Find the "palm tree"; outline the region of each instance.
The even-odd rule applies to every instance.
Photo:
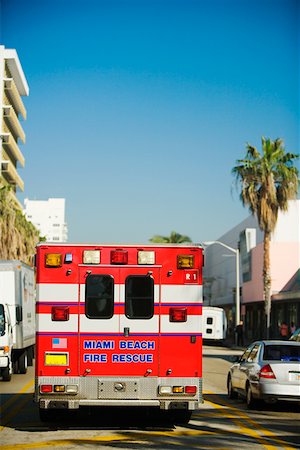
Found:
[[[149,239],[150,242],[157,243],[181,243],[192,242],[192,241],[188,236],[182,235],[174,231],[172,231],[170,235],[171,236],[166,236],[156,235]]]
[[[19,209],[9,186],[0,186],[0,259],[15,259],[20,260],[28,264],[32,264],[32,258],[35,252],[35,246],[41,239],[38,231],[31,222],[28,222],[22,211]]]
[[[244,206],[248,206],[252,214],[256,215],[260,229],[264,232],[263,278],[266,321],[266,335],[269,339],[270,331],[271,297],[270,254],[270,244],[271,234],[274,230],[277,222],[278,214],[279,210],[284,211],[288,211],[288,201],[297,197],[299,182],[299,171],[294,165],[294,161],[300,156],[292,153],[286,153],[282,139],[271,140],[262,136],[262,154],[254,147],[248,144],[245,158],[237,161],[237,165],[231,170],[241,188],[240,198]]]

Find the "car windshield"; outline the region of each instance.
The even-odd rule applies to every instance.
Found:
[[[280,345],[281,344],[275,345],[269,345],[265,346],[263,359],[265,360],[280,361],[300,361],[300,345],[298,346],[290,345],[286,344]]]

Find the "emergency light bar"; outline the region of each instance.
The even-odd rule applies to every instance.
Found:
[[[48,253],[46,254],[45,255],[45,266],[48,267],[62,267],[62,254],[54,253]]]
[[[138,264],[143,265],[154,265],[155,263],[155,252],[153,251],[138,251]]]
[[[177,268],[180,269],[190,269],[194,268],[194,255],[178,255],[177,258]]]
[[[170,307],[169,312],[169,321],[172,322],[186,322],[187,320],[187,308]]]
[[[69,319],[69,307],[63,307],[53,306],[51,312],[51,317],[52,321],[68,321]]]
[[[83,263],[86,264],[100,264],[100,250],[84,250],[83,253]]]
[[[128,251],[122,250],[112,250],[111,253],[111,264],[127,264],[128,262]]]

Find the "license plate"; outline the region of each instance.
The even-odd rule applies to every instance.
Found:
[[[289,371],[289,381],[299,381],[300,383],[300,371]]]

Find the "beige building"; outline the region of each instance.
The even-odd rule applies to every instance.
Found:
[[[22,98],[29,95],[29,88],[18,57],[16,50],[12,49],[7,49],[2,45],[0,45],[0,104],[2,105],[0,119],[0,146],[1,150],[0,161],[0,186],[9,185],[12,187],[12,193],[16,194],[17,190],[24,191],[24,183],[19,173],[19,168],[24,167],[25,161],[20,145],[25,143],[25,135],[21,121],[26,119],[26,110]]]

